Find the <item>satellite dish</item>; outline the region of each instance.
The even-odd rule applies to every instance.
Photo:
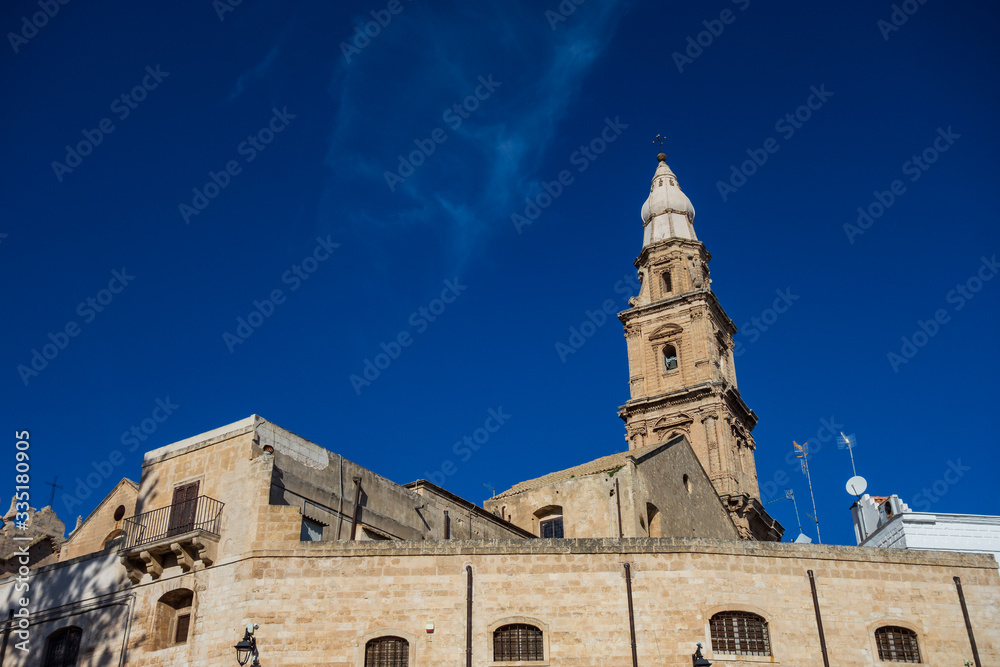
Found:
[[[860,497],[865,491],[867,487],[867,482],[862,476],[855,475],[848,480],[846,486],[847,492],[858,497]]]
[[[795,543],[804,544],[808,544],[812,543],[812,539],[801,532],[794,541]]]

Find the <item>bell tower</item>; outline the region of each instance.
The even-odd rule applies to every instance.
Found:
[[[744,539],[780,540],[783,528],[767,514],[759,499],[752,432],[758,416],[744,402],[737,387],[733,353],[734,323],[726,314],[712,290],[709,267],[711,256],[696,236],[694,225],[695,210],[687,196],[682,192],[664,154],[660,152],[649,195],[640,212],[644,229],[642,250],[635,262],[641,284],[639,294],[628,301],[631,307],[618,315],[624,326],[628,354],[630,398],[618,411],[625,424],[629,450],[661,442],[675,435],[685,434]]]

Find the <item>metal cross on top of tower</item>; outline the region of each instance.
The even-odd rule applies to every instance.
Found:
[[[665,161],[666,157],[662,150],[662,143],[667,139],[658,133],[654,139],[653,143],[657,144],[659,148],[659,152],[657,158],[661,161]]]
[[[54,502],[54,497],[56,493],[57,489],[61,489],[65,487],[57,484],[58,477],[54,477],[53,482],[46,482],[44,483],[52,487],[50,498],[49,506],[52,506]]]

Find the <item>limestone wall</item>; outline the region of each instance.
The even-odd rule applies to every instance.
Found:
[[[118,562],[116,554],[99,554],[45,566],[33,571],[27,580],[11,578],[0,583],[0,609],[21,609],[23,605],[30,613],[30,625],[27,631],[27,651],[20,650],[17,645],[26,639],[15,631],[10,636],[3,667],[35,667],[43,663],[46,640],[52,633],[62,628],[75,626],[83,629],[77,665],[81,667],[106,667],[118,664],[124,644],[133,597],[125,587],[124,570]],[[23,598],[28,605],[20,604]]]
[[[123,481],[113,490],[78,528],[73,531],[62,547],[60,560],[68,560],[87,554],[103,550],[107,541],[121,535],[125,519],[134,516],[137,494],[137,486],[128,479]],[[120,513],[120,518],[114,518]]]
[[[952,577],[961,576],[983,664],[1000,664],[1000,577],[992,560],[984,556],[860,548],[702,540],[630,539],[619,540],[529,540],[462,542],[308,543],[295,549],[259,551],[218,564],[199,572],[139,585],[130,665],[228,664],[244,623],[257,622],[262,665],[362,665],[365,640],[388,633],[410,640],[412,666],[464,664],[465,640],[466,564],[474,571],[473,665],[491,666],[490,630],[512,618],[545,628],[551,664],[572,666],[625,665],[631,663],[624,563],[632,565],[639,664],[689,666],[695,641],[706,642],[708,658],[718,666],[764,663],[801,666],[822,665],[807,570],[815,572],[832,665],[876,665],[873,630],[881,624],[905,625],[917,631],[925,664],[946,665],[971,656],[965,626]],[[774,657],[736,662],[712,654],[707,621],[715,611],[734,609],[758,613],[768,620]],[[190,641],[185,646],[147,651],[157,601],[166,591],[182,586],[195,591],[197,612]]]

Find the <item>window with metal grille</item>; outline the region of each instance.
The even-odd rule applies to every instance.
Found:
[[[385,636],[372,639],[367,642],[365,652],[365,667],[407,667],[409,647],[407,640],[394,636]]]
[[[875,636],[880,661],[915,663],[921,662],[917,636],[915,632],[906,628],[894,626],[886,626],[876,629]]]
[[[76,667],[82,631],[79,627],[71,626],[53,632],[47,639],[45,652],[44,667]]]
[[[731,611],[725,611],[713,615],[710,620],[711,643],[714,652],[728,654],[760,656],[770,656],[771,652],[768,629],[766,620],[758,615],[747,612]]]
[[[509,661],[544,661],[544,654],[543,631],[536,627],[528,624],[509,624],[498,628],[493,632],[494,662]]]
[[[540,522],[540,536],[543,538],[564,538],[563,523],[563,519],[561,516],[544,520]]]

